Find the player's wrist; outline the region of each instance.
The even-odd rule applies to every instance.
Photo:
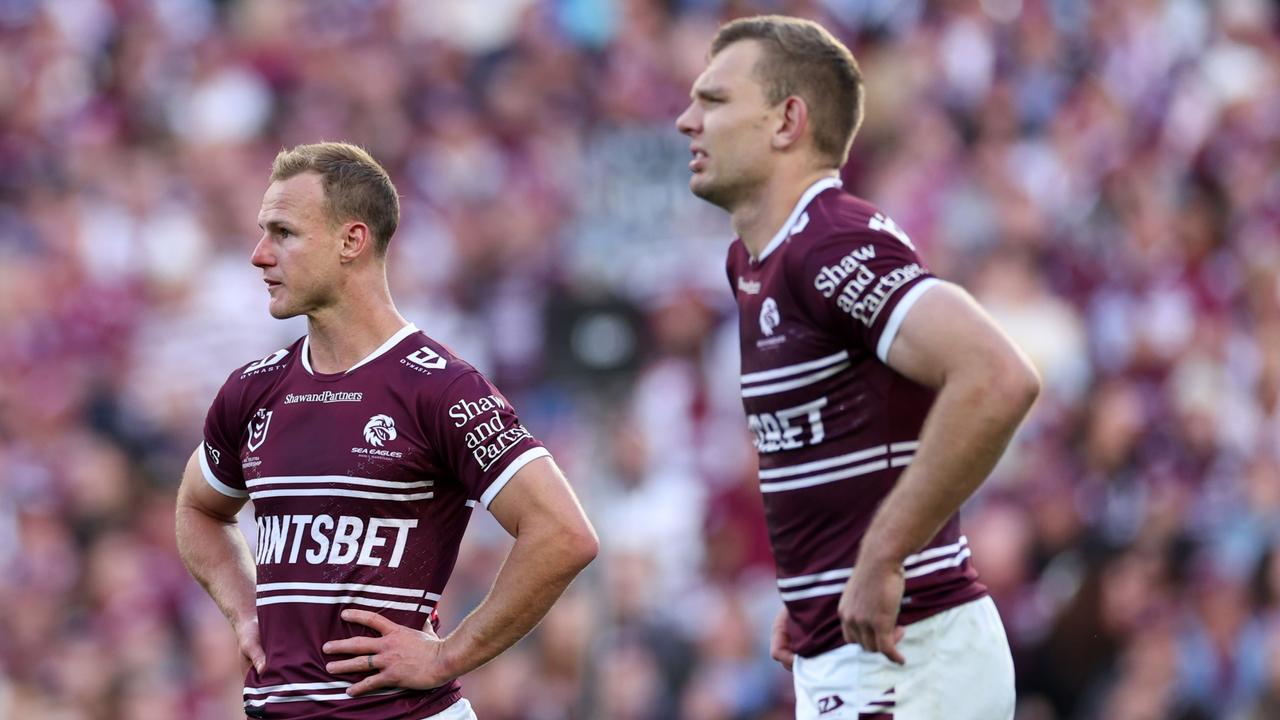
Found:
[[[438,639],[431,638],[426,641],[433,645],[436,653],[434,661],[435,668],[434,679],[440,681],[433,686],[442,685],[463,675],[470,668],[466,668],[461,656],[457,634],[455,633],[446,638]]]
[[[910,554],[909,550],[898,548],[883,544],[872,547],[865,543],[860,551],[854,566],[861,566],[865,571],[901,569],[906,557]]]

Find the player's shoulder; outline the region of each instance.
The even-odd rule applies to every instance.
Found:
[[[460,377],[476,372],[475,368],[444,343],[431,337],[421,330],[415,330],[394,347],[392,359],[399,368],[399,380],[428,390],[445,387]]]
[[[792,234],[812,246],[846,243],[905,244],[910,247],[909,240],[888,215],[870,201],[839,189],[833,189],[817,196],[798,221]]]
[[[299,361],[302,346],[305,338],[300,337],[288,346],[275,350],[263,357],[255,358],[233,369],[224,384],[224,390],[250,389],[272,385],[295,363]]]

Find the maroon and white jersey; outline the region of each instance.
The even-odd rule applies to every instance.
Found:
[[[906,235],[872,205],[842,191],[838,179],[822,179],[807,190],[789,218],[758,259],[752,259],[740,238],[731,245],[726,269],[739,306],[743,401],[758,452],[761,488],[781,596],[788,609],[797,653],[808,658],[844,644],[836,607],[873,514],[912,459],[935,393],[893,371],[886,363],[889,348],[910,307],[937,281],[925,268]],[[907,584],[898,623],[907,624],[986,594],[968,560],[970,552],[954,515],[925,548],[905,561]]]
[[[375,611],[402,625],[416,628],[438,622],[434,609],[452,571],[468,519],[476,504],[487,506],[522,466],[549,453],[520,423],[511,405],[479,372],[409,324],[345,374],[320,374],[310,368],[307,338],[233,372],[216,397],[208,414],[200,460],[206,482],[224,495],[252,499],[257,525],[257,611],[267,667],[261,675],[250,667],[244,688],[245,713],[254,718],[415,719],[433,715],[461,698],[457,681],[430,691],[393,690],[358,698],[347,697],[346,689],[365,675],[334,676],[325,671],[326,662],[343,658],[321,653],[324,642],[374,632],[340,619],[340,612],[348,607]]]

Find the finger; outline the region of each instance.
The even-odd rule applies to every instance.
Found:
[[[364,679],[358,682],[347,689],[348,695],[354,697],[384,688],[394,686],[393,682],[386,673],[381,672]]]
[[[245,654],[248,660],[259,674],[264,673],[266,666],[266,659],[264,650],[259,643],[253,643]]]
[[[896,645],[903,635],[900,628],[895,628],[888,632],[876,632],[876,638],[879,651],[886,656],[885,657],[899,665],[905,665],[905,658],[896,650]]]
[[[860,644],[855,625],[850,622],[846,622],[842,624],[842,632],[843,638],[847,644]]]
[[[375,654],[380,651],[383,643],[380,637],[359,636],[326,642],[322,647],[322,651],[327,654],[342,655],[360,655]]]
[[[366,674],[370,672],[369,668],[371,663],[375,669],[380,669],[380,664],[376,655],[371,656],[367,654],[356,657],[328,662],[326,666],[326,671],[333,675],[350,674]]]
[[[855,627],[855,642],[865,650],[872,653],[878,652],[877,636],[872,626],[868,623],[858,623]]]
[[[791,671],[794,663],[795,653],[785,648],[781,648],[772,653],[773,658],[785,667],[786,670]]]
[[[378,613],[353,609],[346,609],[340,614],[343,620],[369,627],[382,634],[390,633],[400,626]]]

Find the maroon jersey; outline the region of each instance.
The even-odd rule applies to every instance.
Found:
[[[257,610],[267,669],[260,674],[250,667],[244,689],[246,715],[265,718],[418,719],[437,713],[461,698],[457,681],[430,691],[392,690],[352,699],[344,691],[365,675],[330,675],[325,663],[342,658],[321,653],[323,642],[374,632],[339,618],[346,607],[376,611],[402,625],[418,628],[437,620],[434,608],[451,573],[473,506],[488,505],[521,466],[550,453],[528,433],[505,398],[476,370],[410,324],[345,374],[320,374],[310,368],[307,338],[233,372],[214,400],[207,417],[200,463],[207,482],[224,495],[252,499],[257,523]]]
[[[739,306],[743,401],[759,457],[761,491],[778,572],[778,585],[791,619],[790,629],[797,653],[808,658],[844,644],[836,607],[873,514],[911,460],[935,393],[893,371],[885,361],[900,323],[916,300],[937,280],[925,269],[906,235],[871,205],[842,191],[837,180],[828,178],[811,186],[777,235],[756,260],[751,258],[740,238],[730,247],[727,270]],[[907,624],[986,594],[968,560],[970,552],[954,515],[922,551],[906,559],[906,587],[898,623]]]

